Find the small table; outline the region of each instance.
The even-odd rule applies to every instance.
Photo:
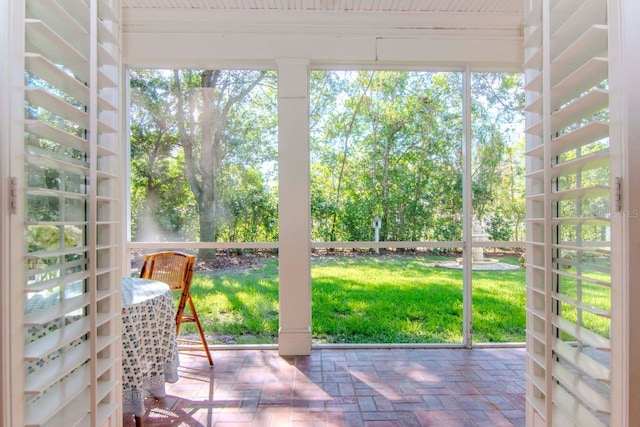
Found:
[[[164,382],[177,382],[179,361],[175,330],[175,310],[171,291],[168,285],[158,281],[136,278],[123,278],[121,290],[122,306],[122,365],[123,411],[141,417],[145,415],[144,398],[148,396],[162,397],[166,395]]]

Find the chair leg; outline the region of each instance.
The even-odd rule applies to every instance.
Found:
[[[214,365],[208,346],[204,332],[201,325],[192,300],[189,294],[187,297],[192,313],[194,319],[206,353],[210,366]]]
[[[136,427],[143,427],[144,423],[143,420],[143,416],[141,416],[135,415],[135,423]]]

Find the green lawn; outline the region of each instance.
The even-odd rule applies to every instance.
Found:
[[[458,343],[462,341],[462,271],[434,267],[435,256],[382,256],[320,257],[312,259],[312,326],[314,342],[333,343]],[[278,259],[266,259],[260,266],[251,269],[210,273],[200,272],[195,275],[192,287],[192,295],[209,340],[213,343],[276,343],[278,327]],[[521,269],[513,271],[473,271],[474,342],[505,342],[524,341],[525,315],[525,272]],[[194,324],[183,325],[182,334],[195,334]],[[502,262],[518,263],[516,257]]]

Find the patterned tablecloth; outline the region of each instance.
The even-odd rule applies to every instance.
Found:
[[[123,278],[121,294],[122,300],[122,323],[123,409],[125,413],[132,413],[139,416],[144,415],[144,398],[148,396],[165,397],[165,382],[177,382],[179,361],[175,331],[175,311],[171,292],[167,284],[157,281],[135,278]]]

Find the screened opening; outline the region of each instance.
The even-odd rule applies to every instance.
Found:
[[[313,251],[312,260],[312,329],[314,341],[320,343],[462,343],[462,271],[440,269],[436,264],[443,260],[454,260],[459,256],[462,231],[462,72],[363,71],[312,71],[311,76],[311,206]]]
[[[473,215],[486,238],[472,251],[498,257],[514,271],[473,272],[478,287],[472,298],[479,342],[523,341],[524,335],[524,273],[520,266],[522,249],[513,245],[524,238],[522,139],[522,76],[508,73],[473,73],[471,91],[471,183],[464,183],[464,72],[355,71],[311,71],[310,76],[310,191],[313,341],[319,343],[462,343],[464,338],[463,203],[466,190],[472,194]],[[278,239],[277,77],[274,72],[231,70],[132,70],[131,77],[131,238],[133,275],[146,253],[172,247],[198,255],[192,293],[212,343],[277,343],[279,306],[277,243]]]
[[[472,251],[473,341],[477,343],[500,342],[524,342],[526,322],[525,303],[525,269],[520,265],[524,263],[524,245],[514,246],[508,245],[500,246],[500,242],[523,242],[525,238],[525,174],[524,95],[522,74],[475,72],[471,74],[471,181],[473,220],[471,237],[474,244]]]
[[[141,265],[144,254],[170,248],[197,255],[191,292],[206,335],[212,344],[257,343],[277,343],[278,319],[278,263],[275,248],[278,237],[277,98],[277,73],[269,71],[227,70],[139,70],[130,71],[131,129],[131,253],[133,275]],[[180,335],[196,334],[195,324],[185,324]]]

